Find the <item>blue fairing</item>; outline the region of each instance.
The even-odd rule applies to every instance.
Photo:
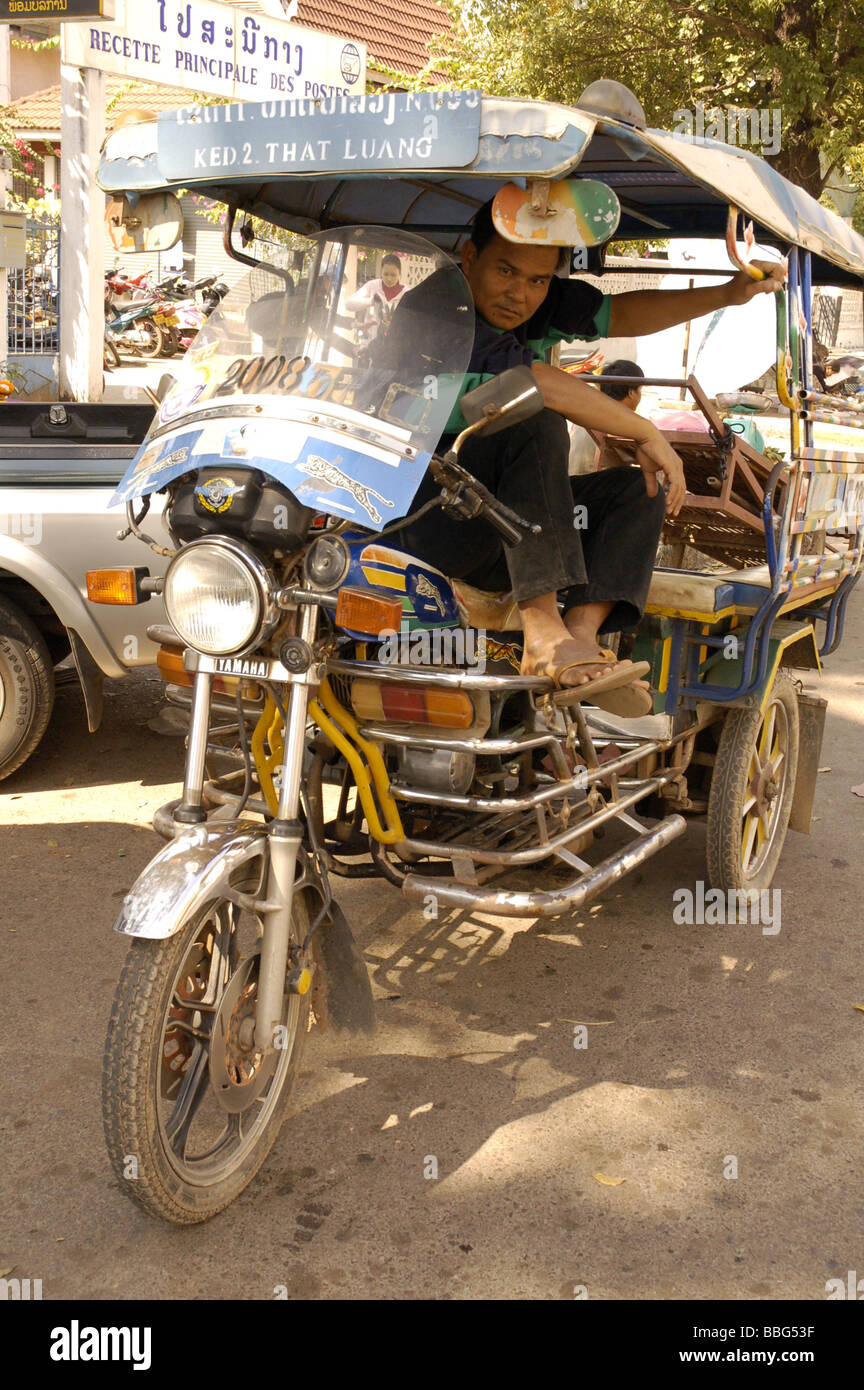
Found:
[[[399,598],[403,608],[402,627],[410,630],[456,627],[460,625],[459,612],[452,586],[446,576],[434,567],[369,535],[348,532],[345,537],[349,544],[351,563],[346,585],[371,590],[389,598]],[[351,632],[352,636],[362,638],[370,634]]]

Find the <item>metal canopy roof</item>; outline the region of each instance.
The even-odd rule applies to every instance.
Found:
[[[180,110],[115,132],[105,142],[98,178],[103,190],[118,193],[185,187],[301,233],[354,223],[405,226],[453,252],[477,208],[509,180],[576,175],[601,179],[617,192],[623,209],[616,240],[652,237],[725,237],[728,203],[735,203],[755,223],[757,240],[782,247],[796,245],[814,253],[813,283],[857,283],[864,278],[864,238],[754,153],[709,139],[636,127],[628,122],[552,103],[483,97],[478,93],[427,92],[303,102],[289,101]],[[420,139],[432,115],[435,137]],[[244,174],[238,159],[242,155],[252,167]]]

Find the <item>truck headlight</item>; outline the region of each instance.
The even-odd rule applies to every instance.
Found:
[[[278,617],[273,600],[275,586],[268,570],[242,543],[223,537],[192,541],[173,559],[166,572],[163,596],[169,621],[185,644],[205,654],[214,656],[239,654],[255,647],[272,631]]]

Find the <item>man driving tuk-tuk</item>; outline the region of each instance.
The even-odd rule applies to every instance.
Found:
[[[482,520],[467,523],[434,509],[397,534],[397,542],[454,577],[485,590],[511,589],[520,612],[524,637],[521,674],[547,676],[559,687],[635,684],[627,707],[635,714],[652,708],[646,683],[636,682],[632,666],[598,645],[598,635],[635,626],[642,616],[664,518],[677,515],[686,494],[682,462],[655,425],[607,395],[543,360],[545,351],[561,340],[646,335],[779,289],[786,274],[778,263],[754,262],[767,276],[759,282],[741,270],[723,285],[685,290],[642,290],[611,296],[568,274],[571,257],[569,248],[523,245],[506,240],[495,230],[491,200],[477,212],[460,256],[477,314],[474,347],[462,393],[515,365],[531,366],[547,406],[540,414],[496,437],[469,439],[462,455],[466,467],[502,501],[541,528],[513,548]],[[638,472],[632,468],[568,479],[568,421],[637,442]],[[434,277],[406,296],[405,305],[435,294]],[[416,500],[418,505],[434,496],[437,484],[427,475]],[[400,338],[398,312],[392,329],[391,354],[409,348]],[[455,432],[466,424],[457,405],[447,426]],[[573,523],[582,514],[588,518],[584,530]]]

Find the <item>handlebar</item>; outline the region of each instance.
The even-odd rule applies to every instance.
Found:
[[[540,534],[542,530],[539,524],[529,522],[499,500],[477,479],[460,465],[454,454],[449,454],[442,458],[434,455],[430,465],[434,478],[442,487],[444,509],[465,519],[481,517],[497,531],[507,545],[516,546],[527,536]]]

